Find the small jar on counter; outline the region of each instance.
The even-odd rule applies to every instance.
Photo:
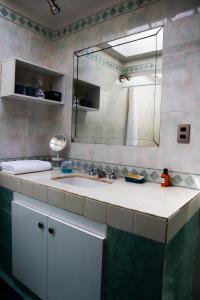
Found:
[[[72,162],[69,160],[66,160],[62,161],[61,165],[61,169],[62,173],[72,173]]]

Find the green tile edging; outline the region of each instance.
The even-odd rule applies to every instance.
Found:
[[[159,1],[161,0],[126,0],[117,5],[115,5],[107,9],[101,11],[90,16],[84,18],[80,20],[55,31],[48,28],[42,25],[41,25],[34,21],[29,19],[21,14],[9,8],[2,4],[0,4],[0,17],[12,22],[15,24],[23,27],[50,40],[57,40],[90,27],[103,22],[111,19],[120,15],[128,13],[137,9]]]

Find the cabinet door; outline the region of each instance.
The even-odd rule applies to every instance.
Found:
[[[12,205],[12,259],[13,257],[12,265],[12,269],[14,277],[15,277],[42,299],[46,299],[47,283],[47,237],[47,216],[20,204],[13,202]]]
[[[53,218],[48,218],[48,277],[48,300],[100,300],[101,296],[101,281],[102,265],[103,243],[103,238],[84,230],[80,228]]]

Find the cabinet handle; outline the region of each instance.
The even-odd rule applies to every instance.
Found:
[[[48,232],[53,235],[55,232],[53,228],[50,228],[49,227]]]
[[[40,222],[39,221],[38,226],[41,230],[42,229],[44,228],[44,224]]]

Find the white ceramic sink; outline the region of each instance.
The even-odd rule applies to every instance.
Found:
[[[74,177],[65,178],[67,177],[63,178],[60,178],[58,179],[59,181],[60,182],[71,185],[76,186],[90,188],[96,188],[108,186],[108,183],[94,180],[86,179],[88,178]]]

